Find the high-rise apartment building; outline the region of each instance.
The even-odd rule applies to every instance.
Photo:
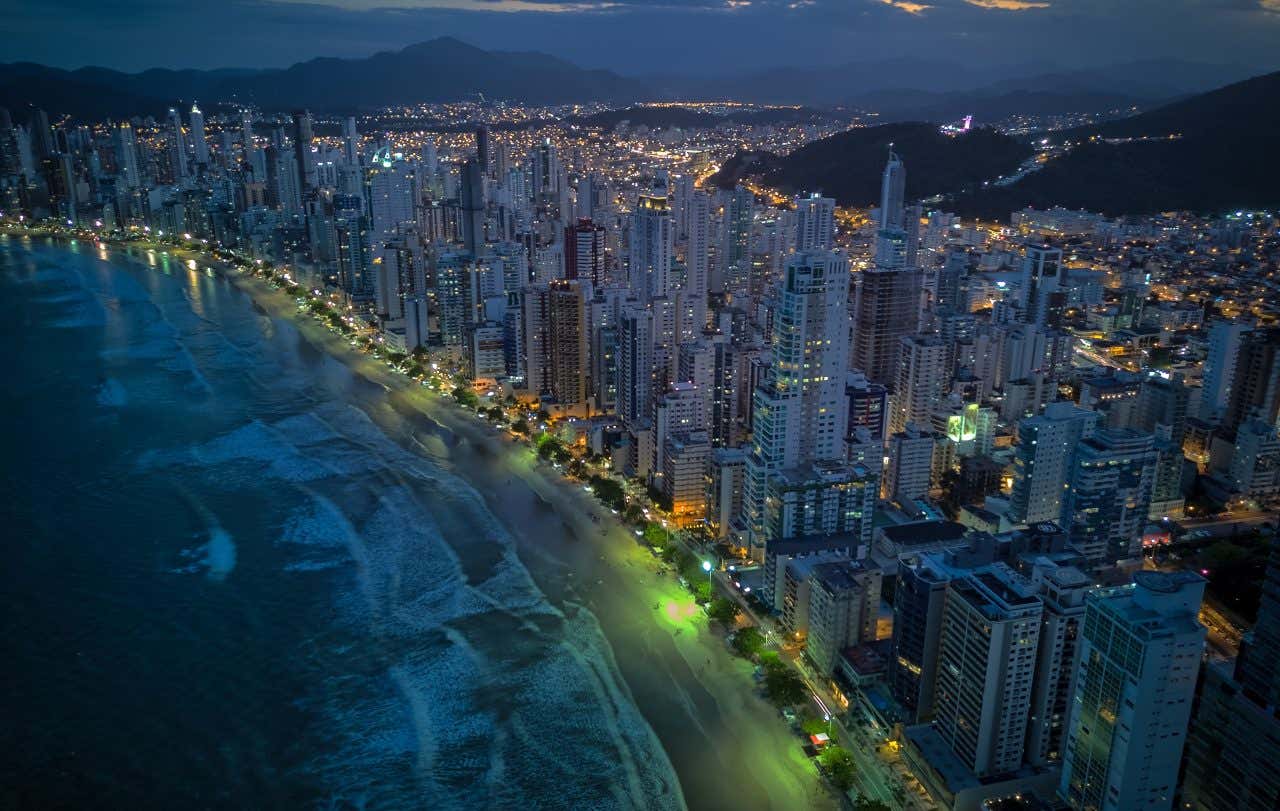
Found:
[[[952,348],[940,338],[932,336],[914,335],[901,338],[898,356],[898,365],[892,400],[892,409],[889,421],[889,432],[896,433],[903,431],[910,422],[923,427],[929,425],[934,411],[941,403],[950,383],[949,365]]]
[[[939,641],[934,728],[963,764],[978,778],[1013,772],[1021,766],[1025,749],[1026,722],[1031,705],[1043,606],[1031,585],[1001,563],[952,582],[945,603]]]
[[[1098,413],[1063,402],[1050,404],[1042,415],[1026,418],[1019,423],[1018,442],[1015,450],[1013,491],[1011,495],[1009,517],[1012,522],[1029,525],[1047,521],[1058,522],[1063,514],[1062,504],[1076,447],[1080,440],[1092,434],[1098,419]]]
[[[1141,553],[1141,537],[1147,520],[1156,471],[1157,458],[1153,436],[1128,429],[1102,428],[1078,442],[1069,465],[1068,485],[1062,507],[1062,525],[1068,528],[1070,540],[1091,567],[1108,566],[1118,561],[1137,558]]]
[[[834,218],[835,202],[834,198],[824,197],[817,193],[806,196],[795,197],[796,215],[796,252],[831,250],[834,246]]]
[[[655,177],[651,188],[639,195],[632,219],[629,272],[630,287],[634,295],[644,304],[649,304],[654,298],[665,297],[671,292],[671,271],[674,248],[674,231],[665,173],[660,172]]]
[[[1087,598],[1075,686],[1074,711],[1066,740],[1059,794],[1076,811],[1129,811],[1140,808],[1161,811],[1172,808],[1206,632],[1197,619],[1206,581],[1192,572],[1139,571],[1129,586],[1095,590]]]

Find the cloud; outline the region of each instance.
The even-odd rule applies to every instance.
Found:
[[[1042,0],[964,0],[970,5],[986,9],[995,9],[1015,11],[1046,8],[1050,7],[1050,3]]]
[[[932,8],[933,6],[908,0],[882,0],[883,3],[906,12],[912,15],[918,15],[928,9]]]

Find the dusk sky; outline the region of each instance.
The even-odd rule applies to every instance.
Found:
[[[8,0],[0,27],[0,61],[33,61],[70,68],[91,64],[127,70],[155,67],[276,67],[318,56],[358,57],[447,34],[487,49],[543,51],[589,67],[603,67],[632,75],[687,70],[725,72],[774,65],[835,64],[892,57],[957,60],[986,65],[1030,62],[1071,67],[1159,58],[1238,64],[1267,69],[1280,68],[1280,0],[563,0],[331,0],[322,3],[261,0],[197,3],[162,0]]]

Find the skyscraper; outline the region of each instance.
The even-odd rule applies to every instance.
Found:
[[[1200,409],[1200,417],[1207,421],[1215,421],[1221,417],[1230,401],[1231,385],[1235,372],[1236,362],[1242,338],[1250,329],[1249,325],[1237,320],[1219,320],[1212,323],[1209,328],[1208,350],[1203,364]]]
[[[1197,620],[1206,581],[1192,572],[1139,571],[1129,586],[1096,590],[1087,596],[1078,668],[1075,679],[1075,707],[1066,742],[1059,793],[1072,809],[1095,811],[1163,810],[1172,808],[1206,631]]]
[[[139,158],[134,130],[126,120],[115,131],[116,161],[123,184],[126,189],[137,189],[143,186],[139,168]]]
[[[489,144],[489,130],[483,123],[476,127],[475,133],[476,155],[476,159],[479,165],[481,173],[486,176],[489,174],[490,165]]]
[[[478,159],[469,159],[462,164],[460,191],[460,212],[463,247],[474,256],[478,256],[480,248],[485,244],[485,206],[483,170]]]
[[[617,349],[617,413],[630,426],[637,426],[652,418],[652,406],[655,392],[653,346],[653,311],[639,306],[626,307],[619,320]]]
[[[594,288],[605,284],[606,230],[603,225],[596,224],[589,218],[579,218],[575,224],[566,228],[564,238],[564,276],[568,279],[579,279],[590,281]]]
[[[875,264],[877,268],[887,270],[899,270],[908,267],[909,235],[906,229],[905,194],[905,166],[890,144],[889,157],[882,175],[882,191],[875,251]]]
[[[1138,557],[1141,552],[1141,536],[1147,520],[1156,470],[1157,457],[1152,436],[1127,429],[1103,428],[1080,440],[1074,450],[1062,511],[1062,524],[1069,528],[1070,539],[1092,568],[1106,566],[1119,561]]]
[[[1048,245],[1027,245],[1024,249],[1021,289],[1025,322],[1044,328],[1058,328],[1061,324],[1062,312],[1065,306],[1065,296],[1062,283],[1065,269],[1062,265],[1062,250]]]
[[[210,163],[210,153],[205,131],[204,117],[202,112],[194,102],[190,111],[191,137],[193,143],[195,160],[196,164],[207,167]]]
[[[738,186],[730,193],[725,207],[723,241],[717,260],[723,290],[731,293],[742,294],[748,289],[750,270],[750,241],[754,204],[754,194],[744,187]]]
[[[240,112],[241,118],[241,135],[243,155],[244,162],[248,163],[251,155],[256,147],[253,129],[253,116],[251,110],[245,109]]]
[[[344,120],[343,136],[344,158],[348,165],[353,167],[359,165],[359,155],[358,151],[359,143],[359,135],[354,117],[349,116]]]
[[[412,165],[399,153],[394,153],[385,147],[375,154],[366,173],[366,186],[371,218],[371,229],[375,236],[384,236],[391,233],[400,225],[414,222],[414,174]]]
[[[1014,478],[1009,517],[1014,523],[1025,524],[1060,521],[1062,514],[1062,502],[1077,444],[1083,438],[1091,435],[1098,421],[1098,413],[1063,402],[1050,404],[1043,415],[1023,419],[1019,424],[1014,463]]]
[[[1240,424],[1254,417],[1275,426],[1280,410],[1280,327],[1253,330],[1244,334],[1240,341],[1228,400],[1222,421],[1223,431],[1232,436]]]
[[[947,596],[939,639],[934,728],[964,764],[979,778],[1013,772],[1021,766],[1024,754],[1026,723],[1030,708],[1031,691],[1044,604],[1027,582],[1001,563],[952,582]]]
[[[824,197],[816,192],[806,197],[796,197],[796,251],[807,251],[830,250],[834,242],[834,219],[835,199],[828,197]]]
[[[711,199],[705,192],[695,191],[688,196],[685,214],[687,233],[685,264],[686,276],[682,293],[680,335],[680,341],[695,340],[700,336],[707,323],[707,299],[709,291],[710,229]]]
[[[746,473],[745,521],[754,545],[765,543],[765,503],[771,474],[820,462],[843,461],[847,406],[844,389],[848,349],[846,303],[849,277],[848,260],[833,252],[795,253],[789,259],[776,295],[771,364],[761,385],[754,392],[752,443]]]
[[[639,195],[632,219],[630,247],[629,287],[642,304],[649,304],[654,298],[667,296],[670,291],[670,276],[674,245],[674,233],[665,172],[659,172],[654,178],[651,188]]]
[[[168,116],[169,125],[168,146],[170,168],[176,183],[189,176],[187,148],[180,116],[176,109],[170,108]]]
[[[851,368],[861,369],[870,381],[888,386],[895,385],[902,338],[916,332],[919,318],[921,276],[919,271],[911,269],[884,269],[876,267],[859,274],[859,282],[855,292],[853,312],[853,342],[850,360]]]
[[[896,379],[892,401],[893,407],[889,422],[889,432],[894,433],[902,431],[910,422],[922,427],[928,426],[933,412],[941,402],[950,382],[948,363],[950,359],[951,347],[939,337],[916,335],[901,338]]]
[[[549,341],[550,375],[550,392],[560,406],[572,408],[586,406],[590,373],[590,364],[586,317],[586,292],[589,288],[587,281],[566,279],[550,281]]]
[[[910,721],[920,723],[932,719],[935,706],[935,689],[939,656],[939,640],[950,575],[934,566],[930,557],[922,556],[900,561],[898,582],[894,592],[893,656],[889,666],[889,684],[894,697],[904,708]]]
[[[293,129],[293,142],[295,158],[300,184],[300,193],[305,197],[316,185],[316,170],[315,157],[312,151],[313,132],[311,116],[307,110],[297,110],[292,113]]]

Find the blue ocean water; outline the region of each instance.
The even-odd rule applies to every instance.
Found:
[[[518,557],[512,537],[474,488],[450,468],[406,447],[414,431],[381,390],[307,343],[288,322],[269,317],[231,283],[160,254],[0,237],[0,337],[9,363],[0,395],[5,415],[0,616],[5,652],[0,674],[0,808],[680,808],[686,802],[669,758],[625,685],[595,616],[547,598]]]

